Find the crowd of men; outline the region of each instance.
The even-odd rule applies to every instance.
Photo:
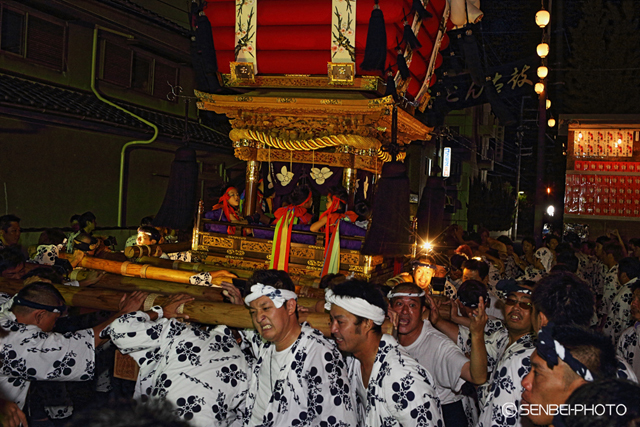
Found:
[[[177,294],[156,306],[155,295],[136,291],[121,298],[118,312],[98,312],[66,317],[67,305],[57,286],[63,281],[52,260],[40,255],[41,264],[27,264],[19,248],[19,219],[14,216],[0,217],[0,276],[25,282],[17,295],[3,295],[0,302],[0,384],[2,425],[11,426],[91,425],[93,419],[129,420],[127,425],[142,425],[154,416],[154,425],[233,426],[317,426],[321,427],[378,426],[630,426],[640,423],[640,341],[637,330],[640,320],[640,240],[625,241],[616,233],[589,243],[572,234],[548,237],[540,249],[527,237],[519,246],[504,236],[493,240],[485,230],[471,236],[452,226],[439,251],[419,256],[412,263],[412,270],[378,285],[340,275],[323,278],[324,306],[310,309],[298,306],[294,282],[284,270],[256,270],[246,284],[223,283],[223,291],[228,303],[246,306],[255,327],[243,330],[192,323],[182,311],[194,298]],[[132,356],[139,369],[136,382],[114,379],[112,353]],[[299,319],[302,311],[329,313],[330,338]],[[75,251],[94,251],[92,230],[85,230],[86,242],[80,229],[74,240]],[[124,397],[140,403],[112,410]],[[154,405],[162,419],[149,414],[144,405]],[[143,228],[142,233],[157,241],[157,235]]]

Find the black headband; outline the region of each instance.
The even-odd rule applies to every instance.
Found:
[[[55,313],[59,313],[61,314],[65,312],[67,308],[65,304],[58,306],[54,306],[46,305],[31,301],[27,300],[21,298],[16,296],[13,302],[14,306],[17,305],[24,306],[35,309],[40,309]]]
[[[98,243],[98,239],[94,238],[96,237],[91,236],[91,238],[90,243],[82,242],[75,239],[74,240],[74,248],[85,252],[95,249],[96,244]]]
[[[539,356],[545,361],[550,369],[559,364],[559,360],[564,361],[573,371],[582,377],[585,381],[592,382],[595,378],[588,368],[584,364],[574,357],[570,351],[553,338],[554,323],[550,322],[538,332],[538,341],[536,347]]]

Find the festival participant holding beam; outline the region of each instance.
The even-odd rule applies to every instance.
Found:
[[[442,425],[442,413],[433,378],[423,367],[404,350],[392,336],[383,334],[381,329],[387,310],[387,304],[380,290],[368,283],[354,279],[336,285],[333,290],[327,290],[325,296],[326,308],[330,310],[330,319],[331,331],[341,351],[352,354],[348,358],[349,373],[351,389],[355,391],[358,404],[358,426],[376,427],[381,426],[418,426],[422,427]]]
[[[275,270],[256,270],[248,283],[249,293],[244,300],[250,311],[255,330],[242,331],[243,344],[249,347],[255,359],[249,373],[249,389],[246,402],[245,426],[289,426],[298,425],[324,427],[357,426],[355,401],[349,386],[345,362],[334,343],[324,337],[322,333],[304,323],[300,325],[297,315],[297,297],[294,284],[286,272]],[[232,285],[222,284],[232,303],[242,303],[239,290]]]
[[[122,299],[119,306],[119,311],[96,327],[65,334],[51,332],[57,320],[66,310],[64,299],[58,290],[49,283],[36,282],[22,288],[15,297],[10,310],[0,312],[0,327],[8,333],[0,339],[0,394],[5,398],[16,403],[22,409],[32,380],[53,381],[86,381],[94,378],[95,348],[106,341],[99,336],[100,332],[118,317],[137,309],[139,302],[134,298]]]
[[[141,293],[137,299],[146,306],[141,310],[121,316],[102,331],[101,337],[110,338],[122,353],[130,355],[140,366],[134,396],[136,400],[156,397],[167,399],[176,409],[176,414],[196,427],[240,426],[244,415],[244,404],[247,391],[247,363],[229,328],[224,325],[205,327],[199,324],[182,322],[177,318],[189,316],[181,314],[181,307],[194,299],[186,294],[171,295],[162,306],[153,305],[154,294]]]

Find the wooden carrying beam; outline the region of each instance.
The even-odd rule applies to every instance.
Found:
[[[188,271],[182,271],[156,267],[146,264],[142,265],[133,263],[126,261],[124,262],[112,261],[85,256],[80,262],[78,266],[90,269],[100,270],[115,274],[119,274],[125,276],[138,277],[164,281],[187,284],[190,283],[189,278],[195,274]],[[212,277],[211,281],[212,285],[218,285],[224,280],[229,280],[228,276],[222,275],[218,277]],[[71,255],[66,255],[67,260],[71,258]]]
[[[131,246],[124,249],[124,253],[127,258],[138,258],[144,256],[153,256],[156,252],[157,247],[161,247],[162,253],[171,253],[189,251],[191,248],[191,242],[184,242],[180,243],[166,244],[153,245]]]
[[[186,271],[191,271],[196,273],[208,271],[209,272],[214,272],[222,270],[223,268],[216,266],[203,263],[198,263],[179,261],[174,261],[155,257],[143,256],[137,259],[137,263],[148,264],[161,268]],[[253,272],[239,269],[231,271],[234,274],[244,279],[248,279],[252,274]]]
[[[99,281],[87,288],[97,288],[114,290],[127,292],[140,291],[170,295],[182,293],[192,296],[197,300],[213,302],[223,302],[222,288],[216,287],[208,287],[175,283],[169,282],[110,274],[106,274]],[[318,303],[324,299],[301,297],[297,301],[300,306],[311,308],[318,306]],[[81,280],[86,277],[86,270],[76,270],[73,272],[79,272],[74,275],[75,280]]]
[[[195,300],[184,305],[183,313],[189,316],[189,320],[200,323],[216,325],[221,324],[236,328],[253,328],[253,324],[248,310],[246,306],[226,303]],[[117,311],[122,297],[126,292],[101,288],[83,288],[60,285],[54,285],[60,292],[64,298],[67,305],[100,310]],[[327,336],[330,335],[328,314],[320,313],[307,313],[299,312],[300,322],[307,322]],[[23,281],[0,278],[0,292],[15,294],[23,287]],[[163,305],[168,297],[164,295],[159,295],[154,301],[154,305]]]

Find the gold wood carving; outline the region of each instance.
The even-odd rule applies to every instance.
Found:
[[[227,267],[238,268],[250,270],[261,269],[265,268],[266,262],[258,261],[259,262],[240,259],[236,259],[224,257],[212,256],[207,256],[205,252],[200,258],[205,260],[205,264],[212,265],[221,265]]]
[[[292,161],[296,163],[314,164],[321,164],[325,165],[350,168],[354,167],[355,154],[341,153],[311,152],[305,151],[290,151],[271,149],[258,149],[257,160],[266,162],[270,161],[287,162]],[[377,172],[377,170],[370,170],[372,172]],[[382,164],[380,161],[380,168]],[[362,168],[368,170],[367,168]]]
[[[290,266],[289,270],[289,274],[293,276],[309,276],[320,277],[321,268],[313,267],[308,267],[305,269],[298,268],[294,268]]]
[[[270,253],[272,245],[267,243],[256,242],[250,241],[243,241],[241,244],[241,249],[245,251],[258,252]]]
[[[231,123],[234,129],[241,130],[245,134],[238,134],[237,139],[231,138],[235,141],[245,138],[248,131],[261,132],[272,138],[278,138],[285,141],[302,141],[342,134],[355,135],[377,139],[387,128],[379,128],[376,124],[383,115],[378,111],[373,111],[374,114],[364,115],[354,115],[347,112],[342,113],[322,114],[311,116],[296,111],[296,115],[286,113],[278,114],[271,111],[249,111],[245,108],[242,113],[233,115],[226,113],[232,117]],[[325,105],[342,105],[342,100],[336,99],[321,99],[320,104]]]
[[[256,148],[248,147],[236,147],[234,151],[234,156],[240,160],[246,161],[255,160],[257,156],[257,152]]]
[[[323,266],[324,261],[308,260],[307,259],[307,264],[308,266],[321,267]]]
[[[290,250],[290,256],[292,256],[311,259],[315,258],[315,251],[311,249],[296,247],[291,247]]]
[[[352,85],[353,83],[355,72],[355,64],[351,62],[344,63],[340,63],[328,62],[327,66],[328,70],[328,76],[330,84],[336,85],[343,84],[347,84]]]
[[[338,99],[323,99],[319,102],[324,105],[330,104],[333,105],[342,105],[342,100]]]
[[[234,130],[262,132],[265,144],[269,138],[271,143],[284,149],[315,149],[314,142],[319,143],[321,138],[337,135],[357,135],[364,138],[371,138],[384,144],[389,143],[391,136],[391,112],[393,101],[391,96],[374,99],[354,99],[344,98],[328,103],[326,98],[296,97],[295,102],[282,102],[283,97],[254,95],[215,95],[194,91],[199,99],[198,108],[225,114],[230,118]],[[401,108],[398,115],[398,142],[404,144],[417,140],[429,140],[431,129]],[[299,143],[297,147],[285,145],[292,140]],[[230,138],[235,141],[239,139]]]
[[[228,249],[227,252],[228,255],[232,255],[241,257],[245,255],[245,252],[241,250]]]
[[[340,256],[340,262],[344,264],[355,265],[359,264],[359,258],[360,258],[358,254],[345,253],[341,253]]]
[[[222,85],[226,87],[255,87],[288,88],[327,89],[340,90],[340,86],[331,85],[326,76],[320,77],[314,77],[307,75],[302,75],[290,74],[282,76],[255,76],[253,81],[245,79],[235,79],[229,74],[222,74]],[[386,91],[385,82],[380,77],[374,76],[364,76],[360,77],[355,77],[352,84],[344,88],[348,90],[360,90],[377,92],[382,94]]]
[[[220,238],[220,237],[203,234],[202,239],[202,244],[208,246],[224,248],[233,248],[233,241],[228,238]]]
[[[254,64],[249,62],[230,62],[231,79],[237,81],[244,81],[253,82],[255,78]]]

